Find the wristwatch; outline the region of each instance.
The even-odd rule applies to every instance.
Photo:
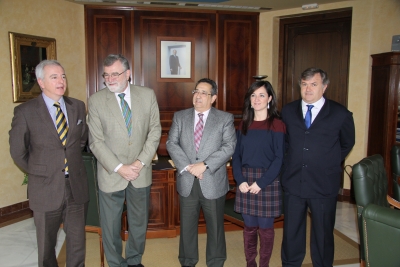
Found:
[[[206,162],[203,161],[203,163],[206,167],[206,169],[209,169],[209,167]]]
[[[137,159],[144,167],[145,165],[146,164],[139,159]]]

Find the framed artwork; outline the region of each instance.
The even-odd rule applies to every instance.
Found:
[[[56,59],[56,40],[52,38],[42,37],[9,32],[11,59],[12,82],[13,94],[13,102],[24,102],[38,96],[42,92],[37,82],[35,72],[35,68],[40,61],[47,59]]]
[[[194,38],[178,37],[157,37],[157,82],[193,82],[194,78],[195,46]]]

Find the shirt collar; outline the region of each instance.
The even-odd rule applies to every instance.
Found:
[[[199,112],[196,110],[195,109],[195,114],[196,116],[200,113],[204,114],[205,117],[207,117],[211,109],[211,108],[208,110],[203,112]]]
[[[117,98],[119,94],[123,93],[125,94],[124,98],[130,98],[130,87],[128,82],[127,86],[123,92],[115,92],[115,96],[116,94]]]
[[[313,103],[310,104],[314,106],[314,108],[319,109],[321,109],[325,102],[325,98],[323,97],[322,96],[319,100]],[[307,105],[311,105],[308,103],[306,103],[303,99],[302,101],[302,107],[303,111],[305,108],[307,111]]]
[[[63,109],[64,106],[65,108],[65,102],[62,96],[58,101],[55,101],[43,93],[42,92],[42,96],[48,109],[50,109],[54,107],[54,103],[57,102],[59,102],[62,109]]]

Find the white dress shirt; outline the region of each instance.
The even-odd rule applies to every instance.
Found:
[[[322,98],[315,102],[310,104],[303,101],[302,99],[302,106],[303,118],[305,118],[306,113],[308,109],[307,105],[312,105],[314,106],[311,110],[312,117],[311,124],[317,116],[322,108],[325,102],[325,98],[324,97],[320,97]]]

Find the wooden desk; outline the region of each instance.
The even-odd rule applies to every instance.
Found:
[[[150,200],[149,215],[148,228],[146,238],[173,237],[177,236],[176,225],[179,225],[179,200],[176,189],[175,169],[163,169],[168,166],[168,158],[162,157],[153,165],[152,178],[152,183],[150,191]],[[128,236],[128,224],[126,216],[126,212],[123,213],[122,220],[122,227],[121,236],[123,240],[127,240]]]

